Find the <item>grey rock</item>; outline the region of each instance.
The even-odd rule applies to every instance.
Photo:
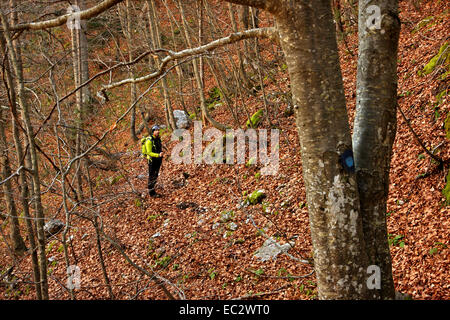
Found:
[[[232,231],[236,231],[238,227],[238,226],[235,222],[231,222],[228,226],[228,229]]]
[[[186,113],[182,110],[174,110],[173,113],[173,115],[175,119],[176,125],[178,129],[188,129],[191,123],[190,119]]]
[[[276,256],[281,253],[286,253],[292,246],[292,244],[288,243],[281,245],[276,242],[276,240],[271,237],[271,238],[267,239],[261,247],[256,251],[255,256],[255,257],[261,259],[259,260],[264,261],[272,259],[276,259]]]
[[[49,237],[58,233],[65,227],[65,224],[61,221],[57,219],[51,219],[51,220],[47,222],[44,226],[44,230],[46,237]]]
[[[216,222],[218,223],[214,223],[212,226],[213,231],[214,230],[218,228],[220,225],[220,223]]]

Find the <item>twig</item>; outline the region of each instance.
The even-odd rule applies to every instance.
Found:
[[[21,170],[24,169],[24,166],[20,166],[16,171],[4,180],[2,181],[0,181],[0,185],[4,184],[5,183],[14,177],[19,175]]]
[[[252,270],[247,270],[250,272],[258,276],[259,277],[269,278],[282,279],[298,279],[305,278],[310,276],[315,272],[314,270],[309,273],[305,275],[297,276],[292,275],[284,276],[275,276],[260,274],[262,275],[257,274],[256,272]]]
[[[290,284],[286,284],[272,291],[270,291],[259,293],[253,294],[249,294],[239,297],[231,299],[232,300],[239,300],[251,298],[264,296],[265,295],[269,295],[274,294],[286,288]]]
[[[432,159],[439,163],[439,168],[443,168],[443,166],[447,161],[442,160],[442,159],[435,155],[429,150],[426,147],[420,139],[412,127],[409,120],[406,117],[404,113],[399,105],[397,105],[398,109],[400,112],[408,127],[416,140],[419,144]]]

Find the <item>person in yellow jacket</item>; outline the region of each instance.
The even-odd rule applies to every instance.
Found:
[[[151,128],[151,132],[150,136],[142,139],[142,155],[147,159],[149,175],[148,180],[148,185],[149,195],[152,197],[160,197],[160,195],[156,193],[155,188],[160,169],[162,162],[163,155],[162,150],[162,146],[159,134],[160,134],[160,128],[157,124]]]

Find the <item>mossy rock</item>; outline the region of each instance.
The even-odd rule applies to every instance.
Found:
[[[442,65],[444,65],[447,70],[447,72],[450,65],[450,49],[448,45],[448,42],[445,42],[440,48],[438,54],[433,57],[429,62],[430,63],[426,64],[423,70],[419,71],[419,76],[422,76],[427,75],[431,73],[435,70],[437,66]]]
[[[431,23],[435,20],[433,16],[429,16],[420,21],[412,31],[411,33],[413,34],[422,29]]]
[[[121,174],[116,176],[110,177],[108,181],[111,186],[115,184],[123,178],[125,177],[123,176],[125,175]]]
[[[247,120],[246,124],[247,128],[254,128],[258,126],[261,122],[264,114],[264,111],[262,110],[258,110],[257,112],[253,114],[249,120]]]
[[[220,220],[222,223],[226,223],[232,221],[235,215],[234,211],[230,210],[229,211],[225,211],[221,212]]]
[[[436,100],[438,105],[442,103],[443,98],[448,94],[448,89],[446,89],[442,91],[436,95]]]
[[[142,203],[140,199],[138,198],[136,198],[135,201],[135,206],[139,208],[140,207],[142,207]]]
[[[446,200],[446,204],[449,205],[450,205],[450,169],[449,171],[446,178],[446,184],[442,192]]]
[[[260,189],[253,192],[246,198],[246,202],[251,205],[255,205],[262,202],[262,200],[266,198],[266,195],[265,190],[261,189]]]

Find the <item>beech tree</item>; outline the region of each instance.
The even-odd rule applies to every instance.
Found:
[[[345,299],[394,298],[394,293],[385,218],[390,157],[395,130],[396,90],[397,85],[396,74],[397,45],[400,26],[397,11],[397,1],[359,1],[359,22],[360,52],[358,63],[358,109],[353,138],[350,133],[331,6],[331,2],[326,0],[307,1],[243,0],[231,0],[227,2],[256,7],[270,12],[276,19],[281,45],[285,55],[290,77],[296,121],[300,143],[314,254],[314,261],[318,284],[319,299]],[[382,269],[382,289],[369,289],[367,285],[367,267],[374,264]],[[370,4],[375,12],[367,12]],[[356,149],[354,161],[352,144]],[[369,22],[368,18],[375,19],[375,23]]]

